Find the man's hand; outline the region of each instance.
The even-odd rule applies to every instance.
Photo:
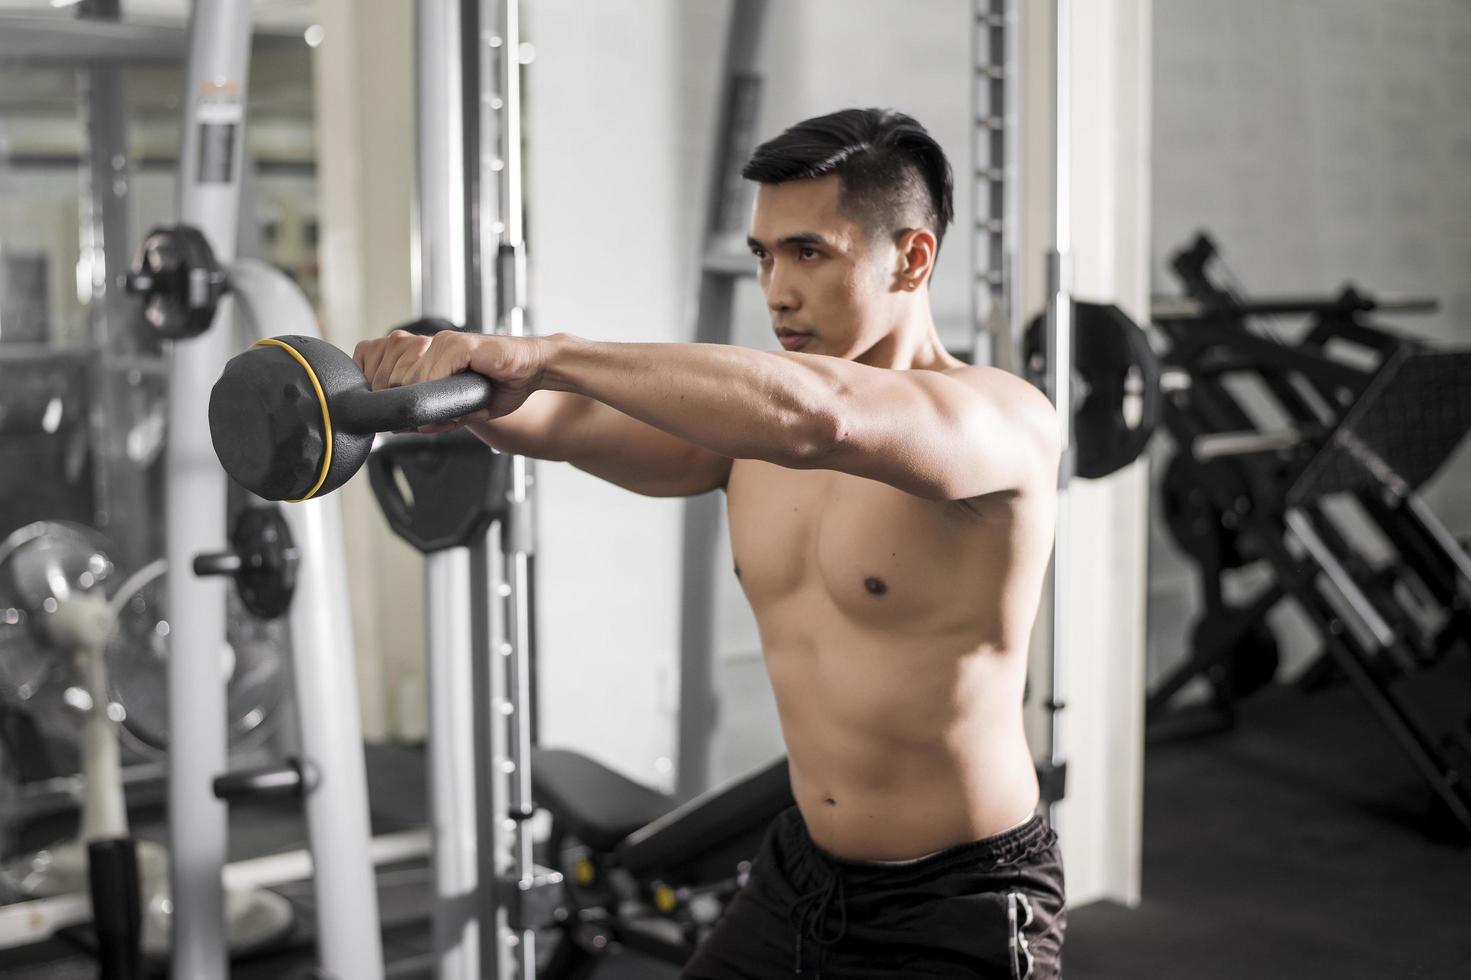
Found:
[[[471,422],[487,421],[505,416],[520,407],[532,393],[541,388],[547,359],[546,338],[499,336],[444,330],[428,338],[396,329],[386,337],[359,342],[352,356],[374,390],[436,380],[469,370],[481,374],[495,383],[492,403],[484,410],[453,420],[421,428],[423,432],[443,432]]]

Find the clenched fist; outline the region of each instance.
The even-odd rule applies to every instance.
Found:
[[[352,356],[374,390],[436,380],[466,371],[475,371],[494,382],[494,396],[488,408],[457,419],[421,428],[424,433],[446,431],[468,423],[496,419],[517,410],[542,384],[548,355],[547,338],[479,334],[445,330],[427,337],[396,329],[384,338],[361,341]]]

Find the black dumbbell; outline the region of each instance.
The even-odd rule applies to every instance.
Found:
[[[480,374],[465,373],[431,382],[373,391],[351,357],[325,341],[301,336],[284,336],[262,341],[231,359],[210,394],[209,419],[214,450],[226,472],[244,488],[265,499],[298,501],[324,495],[341,486],[360,468],[370,452],[374,433],[411,429],[469,414],[490,404],[493,384]]]

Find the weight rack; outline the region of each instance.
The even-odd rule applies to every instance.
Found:
[[[1155,324],[1171,345],[1162,362],[1189,380],[1167,393],[1162,418],[1180,448],[1164,478],[1166,517],[1178,541],[1200,567],[1206,609],[1194,628],[1190,658],[1160,681],[1147,698],[1147,719],[1156,734],[1180,719],[1169,707],[1185,683],[1202,674],[1211,682],[1216,725],[1233,723],[1232,703],[1273,678],[1278,659],[1265,617],[1283,599],[1293,599],[1322,637],[1323,650],[1297,682],[1305,690],[1343,676],[1357,689],[1463,834],[1471,838],[1471,716],[1439,732],[1406,689],[1405,679],[1456,652],[1471,653],[1471,559],[1418,493],[1471,430],[1471,351],[1438,349],[1365,320],[1372,312],[1425,312],[1434,303],[1380,301],[1347,287],[1337,298],[1249,302],[1212,278],[1215,245],[1204,234],[1172,259],[1189,301],[1155,307]],[[1225,599],[1223,577],[1230,568],[1265,561],[1273,576],[1248,602],[1233,605]],[[1286,426],[1259,427],[1238,382],[1249,379],[1271,397]],[[1306,330],[1294,343],[1261,326],[1262,317],[1310,316]]]

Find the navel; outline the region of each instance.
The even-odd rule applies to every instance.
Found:
[[[828,806],[836,806],[836,800],[832,798],[825,798],[824,803]]]
[[[887,585],[882,579],[875,577],[870,577],[865,580],[865,587],[868,593],[875,596],[881,596],[887,593]]]

